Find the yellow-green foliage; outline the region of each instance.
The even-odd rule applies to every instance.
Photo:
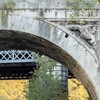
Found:
[[[28,81],[23,80],[25,81],[21,80],[19,81],[0,81],[0,100],[26,100],[25,95],[24,97],[24,92],[23,92],[28,82]]]
[[[82,84],[76,79],[69,79],[68,82],[69,95],[69,99],[67,100],[89,100],[89,96],[87,92],[84,88]]]
[[[26,89],[28,82],[27,80],[22,80],[18,81],[14,80],[16,81],[0,81],[0,100],[27,100],[25,97],[24,89],[25,90]],[[68,100],[88,100],[89,96],[88,94],[81,83],[76,79],[69,79],[68,82],[69,95]],[[65,98],[61,99],[64,100],[64,99]]]

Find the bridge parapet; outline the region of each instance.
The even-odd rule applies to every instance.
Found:
[[[8,10],[4,12],[8,14],[12,14],[12,13],[18,16],[24,16],[36,18],[47,20],[55,22],[62,22],[60,21],[66,22],[72,20],[70,19],[73,14],[74,14],[75,10],[73,8],[73,11],[71,11],[68,9],[67,9],[66,5],[65,0],[60,1],[58,0],[54,1],[56,0],[45,0],[43,1],[39,0],[41,1],[31,0],[14,0],[15,4],[15,6],[13,12],[9,10]],[[94,12],[93,10],[91,11],[90,9],[86,9],[86,10],[83,15],[80,11],[80,16],[75,17],[74,20],[77,21],[81,21],[79,20],[86,21],[91,21],[96,22],[98,21],[99,23],[100,19],[100,7],[96,7],[98,8],[94,8]],[[3,8],[3,4],[8,2],[6,1],[8,0],[5,0],[0,2],[1,6],[0,5],[1,9],[0,7],[1,10]],[[2,15],[1,13],[0,15]]]

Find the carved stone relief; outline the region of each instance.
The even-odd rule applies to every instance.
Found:
[[[91,25],[86,25],[82,26],[78,25],[69,25],[65,27],[67,28],[72,31],[72,32],[76,34],[77,37],[82,38],[87,41],[90,45],[96,45],[95,35],[96,31],[96,27],[95,27]]]

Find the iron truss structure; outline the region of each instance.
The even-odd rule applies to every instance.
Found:
[[[4,51],[0,51],[0,80],[5,80],[10,79],[8,80],[12,79],[10,80],[15,79],[29,79],[33,77],[31,72],[33,71],[33,73],[36,68],[36,57],[34,52],[21,50],[6,50]],[[55,73],[56,71],[60,73],[61,78],[62,82],[63,85],[67,85],[67,80],[65,79],[69,76],[70,79],[71,75],[73,77],[71,73],[68,75],[68,69],[61,65],[62,64],[57,64],[58,68],[57,66],[54,70]]]
[[[0,51],[0,63],[21,63],[28,62],[26,63],[31,62],[35,62],[35,60],[36,60],[34,55],[35,53],[30,51],[16,50],[7,50],[3,51]]]
[[[34,54],[35,54],[34,52],[21,50],[6,50],[4,51],[0,51],[0,80],[5,80],[10,79],[8,80],[12,79],[10,80],[15,79],[28,79],[32,77],[32,73],[29,72],[33,71],[33,73],[36,68],[36,62],[35,64],[36,60]]]

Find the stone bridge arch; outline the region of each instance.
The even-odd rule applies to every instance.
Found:
[[[93,100],[100,100],[100,81],[99,83],[100,76],[98,70],[98,59],[96,55],[94,50],[90,47],[86,45],[83,41],[78,38],[68,30],[65,28],[61,26],[53,24],[49,22],[35,19],[29,17],[8,15],[8,19],[5,25],[0,24],[0,50],[14,49],[29,50],[37,52],[39,52],[50,57],[67,66],[70,71],[74,73],[77,78],[81,81],[86,88],[90,94]]]

